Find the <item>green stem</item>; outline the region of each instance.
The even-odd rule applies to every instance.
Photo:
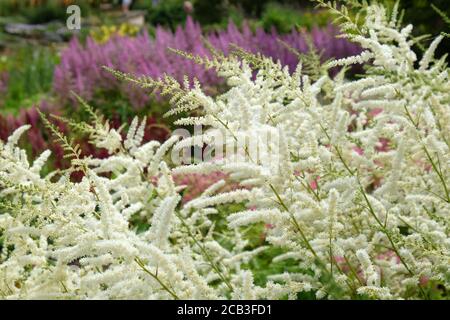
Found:
[[[141,268],[144,272],[148,274],[160,284],[162,288],[168,292],[175,300],[180,300],[180,298],[164,283],[159,279],[157,275],[148,270],[143,262],[137,257],[135,257],[135,261]]]
[[[209,263],[210,265],[220,278],[226,285],[231,292],[235,291],[234,290],[231,284],[216,264],[203,246],[198,241],[195,236],[191,232],[189,227],[179,213],[176,213],[176,214],[182,223],[182,224],[185,228],[188,234],[193,240],[195,244],[199,247],[203,255]]]
[[[302,230],[294,216],[289,210],[282,200],[280,196],[272,184],[269,184],[269,186],[272,190],[276,196],[280,205],[281,205],[286,212],[288,212],[292,220],[294,225],[300,234],[301,237],[308,249],[311,251],[315,258],[318,258],[318,256],[314,249],[312,247],[309,241]]]
[[[428,159],[431,164],[434,171],[435,171],[439,178],[443,186],[446,197],[446,202],[450,203],[450,194],[441,170],[439,169],[441,168],[439,158],[438,159],[438,165],[436,165],[431,156],[428,150],[425,145],[423,147]]]

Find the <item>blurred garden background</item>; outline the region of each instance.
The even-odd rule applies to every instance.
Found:
[[[0,0],[0,138],[5,140],[16,127],[27,123],[32,125],[27,141],[23,142],[33,156],[48,148],[53,151],[51,168],[64,168],[68,165],[62,157],[63,149],[53,142],[41,123],[37,110],[80,120],[86,116],[71,92],[75,92],[110,119],[113,125],[119,127],[122,122],[129,123],[135,115],[147,116],[146,139],[165,140],[173,128],[169,125],[172,121],[161,116],[170,106],[162,97],[150,95],[141,89],[115,79],[101,67],[106,66],[126,72],[157,77],[167,73],[182,81],[185,75],[191,79],[195,77],[211,94],[219,94],[226,86],[213,72],[168,51],[168,47],[208,56],[210,45],[226,53],[230,52],[230,45],[236,45],[252,52],[258,52],[279,61],[293,71],[302,55],[312,51],[323,61],[332,58],[341,58],[361,52],[359,47],[341,38],[337,38],[339,31],[328,12],[314,10],[314,3],[308,0],[260,1],[248,0],[133,0],[129,6],[121,1],[86,0],[82,1],[58,0]],[[441,12],[450,15],[449,0],[403,0],[404,22],[416,25],[415,35],[429,34],[434,36],[446,27]],[[81,30],[70,30],[66,27],[67,7],[74,4],[81,8]],[[86,138],[72,131],[60,120],[52,118],[64,133],[80,142],[86,155],[93,153]],[[447,39],[440,49],[440,56],[450,50]],[[356,77],[365,70],[362,66],[351,71],[350,75]],[[389,5],[393,6],[395,0],[384,0]]]

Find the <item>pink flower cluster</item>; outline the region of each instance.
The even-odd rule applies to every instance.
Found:
[[[185,203],[196,198],[202,194],[206,189],[215,183],[222,179],[226,180],[229,176],[227,174],[219,171],[208,174],[199,174],[195,173],[191,174],[182,174],[174,176],[174,181],[177,185],[182,186],[180,185],[186,186],[186,189],[184,190],[182,202]],[[228,183],[227,182],[226,187],[219,191],[230,191],[238,188],[238,184]]]
[[[141,108],[149,102],[148,94],[139,88],[117,80],[109,73],[101,68],[107,66],[125,72],[140,75],[145,75],[157,78],[165,74],[173,75],[177,80],[182,81],[184,76],[195,77],[206,87],[215,87],[223,82],[210,70],[205,70],[204,67],[175,54],[168,52],[167,48],[175,48],[200,56],[211,55],[203,38],[201,27],[189,17],[184,28],[180,25],[174,33],[160,27],[156,29],[155,37],[151,37],[146,33],[134,37],[114,37],[107,42],[102,44],[96,42],[89,37],[83,46],[76,37],[71,41],[67,49],[62,52],[60,64],[55,68],[53,90],[62,96],[63,100],[70,101],[69,91],[73,90],[88,100],[93,99],[97,92],[119,92],[136,108]],[[282,40],[290,46],[303,53],[309,50],[305,37],[310,36],[317,49],[323,53],[323,59],[327,59],[332,57],[341,58],[360,53],[360,47],[341,38],[336,38],[340,31],[332,26],[322,29],[315,28],[308,34],[295,30],[288,34],[279,34],[274,30],[267,32],[259,28],[254,33],[246,23],[241,30],[231,21],[227,29],[219,32],[206,35],[205,38],[216,48],[228,54],[231,44],[235,44],[254,53],[259,52],[275,60],[279,60],[293,71],[298,63],[298,57],[278,41]]]

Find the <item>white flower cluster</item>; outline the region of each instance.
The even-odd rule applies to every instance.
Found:
[[[419,61],[411,48],[415,41],[410,35],[413,26],[397,29],[396,14],[388,15],[381,5],[366,6],[366,19],[359,32],[347,35],[366,49],[361,56],[328,63],[332,66],[368,61],[368,67],[362,79],[345,80],[345,70],[332,79],[326,73],[315,82],[302,72],[302,65],[291,75],[287,69],[261,56],[215,57],[213,61],[195,57],[199,62],[217,68],[219,74],[228,80],[230,91],[216,98],[206,97],[197,83],[192,89],[173,84],[172,80],[134,79],[143,86],[163,87],[163,93],[171,95],[176,106],[171,113],[198,109],[204,115],[182,119],[178,123],[207,125],[211,129],[195,139],[173,137],[162,145],[152,141],[141,146],[143,128],[135,120],[124,143],[116,132],[98,134],[93,141],[111,152],[108,159],[81,159],[85,173],[82,183],[71,183],[66,175],[41,177],[38,173],[50,153],[46,152],[31,165],[24,152],[16,146],[19,137],[27,128],[19,128],[0,149],[0,224],[2,252],[0,258],[0,294],[8,298],[140,298],[149,299],[181,298],[294,299],[302,292],[314,292],[317,298],[373,298],[384,299],[429,298],[430,288],[436,285],[450,287],[450,245],[449,228],[450,206],[450,80],[444,58],[436,60],[433,52],[442,38],[438,37]],[[208,145],[217,133],[235,140],[242,139],[253,142],[254,149],[230,161],[227,157],[208,163],[170,167],[164,156],[172,148],[177,150],[202,141]],[[244,188],[220,193],[221,180],[199,197],[182,205],[178,188],[173,184],[172,174],[207,173],[218,169],[227,173]],[[275,248],[279,250],[272,263],[289,262],[289,271],[272,274],[258,285],[248,263],[261,252]],[[265,244],[249,250],[246,232],[265,224]],[[214,217],[222,214],[221,207],[231,203],[245,204],[245,210],[226,215],[227,226],[219,228]],[[135,228],[134,219],[144,220],[150,227],[143,231]]]
[[[346,81],[343,71],[334,80],[325,75],[314,82],[298,68],[293,75],[279,65],[259,56],[240,56],[243,60],[217,56],[218,61],[198,61],[217,68],[219,74],[227,78],[231,90],[214,100],[205,96],[197,87],[190,91],[192,105],[202,110],[205,116],[189,121],[213,127],[202,136],[206,144],[218,133],[226,131],[231,138],[252,141],[253,152],[248,148],[245,158],[223,159],[221,169],[246,186],[248,190],[196,199],[186,205],[195,208],[213,207],[220,203],[245,201],[250,210],[234,213],[228,216],[229,227],[236,228],[262,223],[270,224],[266,238],[270,245],[282,247],[286,252],[276,259],[296,259],[303,272],[283,274],[273,277],[293,290],[313,288],[319,297],[338,298],[362,295],[377,298],[404,298],[410,296],[427,298],[426,286],[438,282],[448,287],[450,279],[449,261],[450,165],[449,143],[450,139],[450,83],[444,58],[435,61],[433,52],[443,37],[437,36],[419,62],[412,48],[411,25],[397,30],[396,14],[389,16],[381,5],[367,6],[366,19],[361,32],[346,35],[365,49],[362,55],[328,63],[328,67],[370,61],[366,73],[360,80]],[[174,168],[175,173],[216,170],[217,160],[213,165],[206,163]],[[252,65],[257,66],[258,74],[253,78]],[[274,139],[266,139],[271,133]],[[181,111],[185,104],[177,107]]]
[[[119,150],[106,159],[80,159],[77,165],[85,171],[81,183],[72,183],[69,178],[70,171],[60,176],[55,172],[43,178],[39,174],[50,153],[45,151],[32,165],[28,162],[25,151],[16,146],[19,138],[29,127],[21,127],[4,143],[0,142],[0,213],[1,246],[0,267],[0,294],[6,298],[54,299],[60,298],[95,299],[164,299],[173,298],[216,299],[229,297],[233,291],[227,287],[235,288],[237,296],[243,286],[247,286],[248,276],[239,270],[240,262],[254,253],[242,251],[243,244],[230,250],[224,248],[210,236],[197,235],[200,229],[192,217],[184,219],[177,210],[180,198],[166,163],[161,159],[178,137],[174,137],[161,145],[154,141],[141,145],[144,127],[134,120],[125,141],[113,130],[96,135],[96,144],[111,150]],[[133,220],[139,219],[151,226],[146,230],[136,230]],[[222,277],[224,282],[214,286],[210,285]]]

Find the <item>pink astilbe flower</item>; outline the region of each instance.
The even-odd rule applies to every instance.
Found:
[[[154,39],[146,33],[133,37],[123,37],[117,36],[102,44],[96,42],[89,37],[83,46],[76,37],[71,41],[67,49],[62,52],[60,64],[55,68],[53,89],[66,102],[72,99],[68,94],[72,90],[76,92],[88,100],[93,99],[97,91],[111,91],[120,92],[136,108],[141,108],[149,102],[149,94],[137,87],[116,79],[108,72],[102,69],[104,65],[128,73],[150,76],[156,78],[168,73],[181,82],[186,74],[190,79],[196,77],[209,92],[224,82],[212,70],[208,70],[192,61],[178,55],[168,52],[168,48],[179,49],[199,56],[209,56],[210,52],[204,42],[200,25],[188,17],[185,27],[179,26],[174,33],[157,26]],[[206,35],[206,38],[214,47],[229,54],[231,44],[235,44],[254,53],[258,52],[281,62],[293,72],[298,62],[298,57],[278,41],[281,40],[300,52],[305,52],[309,50],[305,37],[310,36],[295,30],[288,34],[279,34],[274,30],[266,32],[259,27],[254,34],[245,22],[241,31],[234,23],[230,22],[226,30]],[[338,29],[329,26],[323,29],[316,28],[311,31],[310,35],[318,51],[323,53],[323,59],[333,58],[343,58],[360,52],[360,48],[344,39],[335,37],[339,34]]]
[[[317,190],[318,186],[318,181],[320,178],[321,177],[317,177],[310,182],[310,186],[312,190]]]
[[[381,108],[375,108],[371,110],[368,113],[369,117],[372,118],[376,117],[377,115],[382,113],[383,111],[383,109]]]
[[[376,146],[376,150],[379,152],[386,152],[390,150],[390,145],[389,147],[390,141],[390,140],[386,138],[380,138],[378,144]]]
[[[14,121],[14,117],[11,115],[3,116],[5,115],[0,114],[0,139],[4,141],[7,139],[14,130],[13,125]]]
[[[338,266],[341,271],[347,274],[350,272],[350,268],[344,257],[340,256],[334,256],[334,263]]]
[[[7,93],[8,88],[9,74],[8,72],[2,71],[4,72],[0,72],[0,97]],[[0,107],[2,106],[4,102],[3,99],[0,99]]]
[[[358,155],[362,155],[364,154],[364,150],[360,147],[356,146],[354,148],[353,146],[353,151],[355,151]]]
[[[186,186],[183,195],[182,202],[185,203],[196,198],[202,194],[208,187],[222,179],[226,180],[229,176],[227,174],[219,171],[208,174],[199,174],[195,173],[191,174],[183,174],[175,175],[174,178],[176,185],[182,185]],[[228,183],[225,187],[220,190],[221,192],[230,191],[238,188],[238,184],[234,183]]]
[[[401,262],[400,257],[392,250],[388,250],[387,252],[381,253],[376,256],[376,259],[379,260],[393,261],[397,264],[400,264]]]
[[[33,157],[37,156],[45,150],[48,149],[52,151],[55,168],[65,168],[70,164],[67,160],[63,158],[64,154],[63,149],[59,143],[54,141],[49,132],[45,128],[40,118],[37,107],[45,114],[53,114],[60,115],[60,113],[56,107],[44,100],[37,106],[26,109],[21,109],[19,115],[15,117],[11,115],[4,116],[0,115],[0,139],[5,140],[16,129],[24,125],[31,125],[31,128],[27,132],[27,145]],[[62,122],[52,118],[49,120],[56,125],[62,133],[67,133],[67,128]]]

